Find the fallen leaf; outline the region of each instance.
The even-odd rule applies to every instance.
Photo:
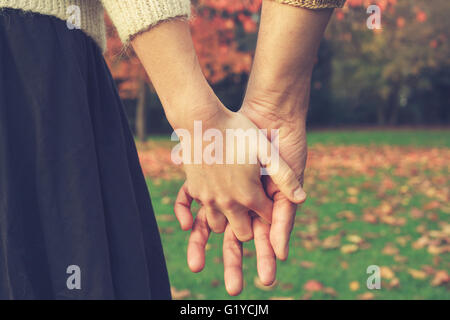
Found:
[[[311,292],[315,292],[320,291],[323,289],[323,286],[319,281],[315,280],[310,280],[306,282],[303,288],[307,291]]]
[[[348,210],[344,210],[346,211],[342,211],[337,214],[337,217],[341,219],[345,219],[349,222],[355,220],[355,215],[352,211]]]
[[[370,292],[366,292],[366,293],[361,294],[356,297],[360,300],[370,300],[374,299],[374,294]]]
[[[171,287],[171,294],[173,299],[176,300],[180,300],[185,299],[191,296],[191,294],[190,290],[187,289],[179,290],[174,287]]]
[[[399,253],[398,247],[397,249],[394,245],[393,245],[389,243],[383,248],[382,253],[386,255],[395,255]]]
[[[446,270],[441,270],[436,272],[434,277],[430,284],[433,286],[438,286],[449,283],[450,281],[450,277]]]
[[[363,240],[360,236],[356,235],[348,235],[347,238],[348,241],[356,244],[361,244],[359,243],[363,242]]]
[[[352,281],[351,283],[350,281],[349,287],[351,291],[357,291],[360,287],[360,285],[358,281]]]
[[[412,243],[412,248],[416,250],[422,249],[423,248],[429,243],[429,239],[427,237],[423,236],[419,238],[419,239]]]
[[[385,279],[393,279],[395,275],[395,273],[389,267],[383,266],[380,268],[381,277]]]
[[[377,219],[376,215],[369,213],[365,213],[363,216],[363,220],[366,222],[373,224],[376,224],[378,221],[378,217]]]
[[[406,245],[411,239],[411,237],[409,236],[403,236],[401,237],[397,237],[396,239],[397,243],[398,243],[402,246],[406,246]]]
[[[333,297],[337,297],[338,295],[335,289],[334,289],[330,287],[327,287],[323,289],[322,292],[329,295]]]
[[[303,294],[301,298],[300,296],[300,300],[310,300],[312,298],[313,294],[312,292],[308,292],[304,294]]]
[[[347,187],[347,193],[352,196],[354,196],[358,195],[359,191],[357,188],[353,187],[349,187],[348,189]]]
[[[404,263],[408,261],[408,258],[404,256],[397,255],[395,256],[394,257],[394,261],[398,262],[399,263]]]
[[[421,269],[426,273],[428,274],[426,275],[432,275],[436,273],[436,270],[432,267],[428,265],[423,265]]]
[[[173,215],[169,214],[156,214],[156,217],[158,221],[165,222],[170,222],[175,220],[175,217]]]
[[[423,206],[423,210],[432,210],[436,209],[440,207],[440,203],[437,201],[432,201],[428,203]]]
[[[408,269],[408,273],[415,279],[417,279],[422,280],[427,278],[427,274],[424,271],[412,269]]]
[[[306,269],[309,269],[315,267],[315,263],[314,262],[306,261],[302,261],[298,264],[300,264],[300,266]]]
[[[334,236],[330,236],[324,239],[322,243],[322,248],[325,249],[334,249],[339,247],[340,245],[340,239],[341,239],[340,235],[336,235]]]
[[[295,286],[291,283],[284,283],[280,284],[281,289],[284,290],[292,290],[294,287]]]
[[[349,244],[341,247],[341,252],[345,254],[350,254],[355,252],[358,251],[358,246],[354,244]]]
[[[417,208],[412,208],[410,212],[411,217],[414,219],[418,219],[424,217],[424,212]]]
[[[173,201],[172,200],[170,197],[166,196],[162,198],[161,201],[163,204],[169,204]]]
[[[211,282],[211,287],[215,288],[219,286],[221,283],[221,281],[217,279],[213,279]]]
[[[400,286],[400,282],[398,278],[392,278],[389,283],[388,287],[391,289],[394,288],[398,288]]]

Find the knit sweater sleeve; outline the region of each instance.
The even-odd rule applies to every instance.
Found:
[[[346,0],[272,0],[279,3],[286,4],[294,6],[299,7],[310,9],[314,9],[335,8],[339,8],[343,6]]]
[[[190,0],[101,0],[105,9],[116,27],[123,44],[127,42],[135,35],[162,21],[176,17],[189,17],[191,11]]]

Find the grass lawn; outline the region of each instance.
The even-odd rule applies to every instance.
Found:
[[[255,285],[256,271],[256,262],[253,242],[244,244],[244,269],[245,289],[237,299],[268,299],[273,298],[320,299],[450,299],[450,283],[448,277],[450,269],[450,208],[449,204],[450,182],[448,177],[450,162],[450,130],[386,130],[382,131],[358,130],[340,131],[317,131],[309,133],[310,155],[305,183],[309,198],[297,214],[296,223],[292,236],[290,256],[287,262],[278,262],[277,281],[274,287],[266,288]],[[208,246],[205,269],[199,274],[190,273],[186,263],[186,247],[189,234],[180,230],[173,213],[173,201],[182,182],[179,178],[162,178],[153,173],[147,180],[160,229],[172,286],[177,298],[198,299],[229,299],[224,287],[221,243],[222,235],[212,235]],[[381,267],[382,281],[380,290],[368,290],[366,286],[367,275],[366,270],[371,264]],[[150,153],[166,149],[169,153],[171,144],[161,136],[150,139],[151,147],[141,152]]]

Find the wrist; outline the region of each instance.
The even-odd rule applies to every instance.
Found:
[[[289,122],[296,121],[305,122],[309,105],[310,89],[310,85],[311,81],[309,76],[303,78],[299,78],[295,83],[288,84],[274,79],[270,81],[250,81],[247,90],[244,100],[243,109],[262,116]]]
[[[185,91],[183,95],[179,95],[171,101],[168,105],[164,106],[166,116],[173,129],[185,129],[191,131],[193,130],[195,121],[201,121],[203,126],[207,127],[218,118],[222,118],[227,114],[227,110],[216,96],[209,86],[206,88],[197,88],[194,90]]]

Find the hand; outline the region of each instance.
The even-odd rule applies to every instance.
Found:
[[[230,144],[228,133],[232,130],[241,130],[241,132],[254,132],[256,138],[265,140],[267,148],[270,148],[270,144],[264,135],[258,135],[259,129],[246,117],[242,114],[228,111],[217,101],[218,106],[210,106],[217,111],[202,121],[202,132],[212,128],[221,137],[225,137],[223,150],[216,150],[221,145],[215,144],[215,156],[219,154],[223,155],[212,162],[202,158],[210,154],[205,152],[210,145],[200,150],[199,163],[194,163],[192,155],[185,159],[184,169],[186,173],[186,182],[180,190],[174,209],[183,229],[190,229],[192,224],[192,216],[190,212],[190,204],[194,198],[201,206],[209,226],[214,232],[220,233],[224,232],[227,219],[234,233],[239,240],[244,242],[253,238],[252,224],[249,211],[254,212],[268,223],[272,221],[272,202],[267,196],[263,188],[260,175],[261,163],[266,163],[266,168],[273,180],[291,201],[298,203],[304,201],[304,194],[296,192],[300,187],[297,177],[282,159],[277,159],[277,164],[275,168],[275,161],[267,161],[270,150],[263,150],[264,145],[257,141],[250,143],[245,143],[239,147],[239,143]],[[183,151],[191,155],[197,151],[191,147],[196,144],[191,137],[197,135],[194,139],[203,139],[203,135],[198,133],[189,120],[183,119],[184,124],[188,133],[181,144]],[[245,162],[241,164],[236,161],[240,155]],[[233,156],[230,163],[228,156],[231,149]],[[192,124],[195,120],[191,118]]]
[[[194,121],[201,121],[205,130],[213,129],[224,138],[227,129],[248,129],[257,130],[256,126],[241,114],[233,113],[224,108],[212,91],[202,73],[193,45],[188,22],[175,20],[162,23],[134,38],[132,44],[138,56],[142,62],[160,98],[169,121],[174,129],[186,129],[192,135]],[[180,196],[195,198],[207,211],[207,219],[214,231],[222,232],[226,224],[222,214],[226,216],[237,237],[243,241],[253,238],[248,210],[253,211],[270,221],[271,217],[271,200],[267,198],[262,187],[259,168],[261,164],[265,164],[273,180],[291,201],[303,201],[303,195],[300,186],[292,171],[283,161],[279,161],[279,169],[275,171],[275,166],[264,156],[271,153],[263,152],[259,145],[253,150],[238,150],[240,155],[257,156],[257,163],[244,165],[236,164],[207,164],[202,161],[198,164],[186,164],[185,168],[187,177],[186,183],[180,192]],[[174,211],[190,209],[177,206]],[[189,228],[192,218],[187,223],[183,228]],[[183,152],[187,154],[190,149],[184,148]],[[225,150],[231,150],[227,145]],[[199,151],[203,154],[203,149]],[[218,152],[223,150],[213,150]]]
[[[261,129],[267,129],[269,133],[273,130],[277,130],[280,155],[292,169],[301,185],[303,186],[303,177],[306,164],[307,150],[305,123],[306,113],[299,103],[307,106],[309,94],[309,81],[305,81],[303,89],[296,91],[295,95],[286,93],[282,94],[277,94],[260,90],[253,90],[250,86],[247,94],[240,112],[244,114],[256,124]],[[288,256],[290,235],[294,225],[297,203],[293,203],[281,193],[270,177],[266,176],[263,179],[266,192],[273,202],[272,224],[270,230],[270,241],[278,259],[282,260],[286,260]]]
[[[307,105],[309,88],[308,81],[305,81],[304,90],[299,90],[295,96],[270,94],[258,90],[253,91],[250,87],[240,112],[245,115],[261,128],[270,129],[278,129],[280,154],[295,172],[298,181],[303,182],[303,173],[305,168],[307,151],[304,119],[306,114],[297,102],[301,101]],[[274,282],[276,274],[276,258],[283,260],[287,259],[288,254],[290,233],[293,228],[297,204],[291,202],[279,189],[269,176],[264,176],[263,181],[267,195],[274,201],[273,206],[272,225],[269,225],[257,217],[252,218],[252,223],[256,252],[258,276],[264,285],[270,285]],[[227,292],[232,296],[237,295],[242,291],[243,286],[242,263],[242,244],[236,237],[228,225],[225,231],[223,243],[224,279]],[[188,245],[188,265],[192,272],[200,272],[205,267],[205,247],[209,237],[210,229],[205,208],[201,207],[193,225]],[[188,230],[192,225],[192,216],[189,210],[193,199],[181,190],[175,205],[178,219],[184,230]],[[259,99],[253,98],[252,94],[258,92]]]
[[[278,129],[280,155],[295,172],[300,183],[303,183],[303,174],[306,162],[307,151],[305,127],[306,116],[309,102],[310,80],[320,41],[333,10],[311,10],[284,5],[273,1],[263,1],[260,27],[256,52],[245,99],[241,111],[261,129]],[[279,191],[270,179],[265,177],[264,183],[267,194],[274,200],[272,225],[270,231],[270,240],[277,257],[282,260],[287,259],[289,248],[289,240],[294,221],[297,205],[288,201]]]
[[[242,251],[242,244],[236,237],[228,223],[224,233],[223,246],[224,279],[227,292],[233,296],[239,295],[243,288],[243,283],[242,262],[243,258]],[[276,273],[276,262],[275,255],[269,240],[269,234],[270,226],[259,218],[255,217],[252,220],[252,226],[254,234],[254,240],[256,251],[258,276],[264,285],[270,285],[274,282]],[[196,273],[202,271],[205,265],[205,248],[211,231],[208,225],[205,208],[201,207],[195,219],[189,240],[188,246],[187,259],[188,265],[191,271]],[[183,211],[176,217],[183,219],[188,219],[193,217],[187,212]],[[192,199],[184,198],[182,205],[189,206]]]

